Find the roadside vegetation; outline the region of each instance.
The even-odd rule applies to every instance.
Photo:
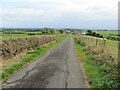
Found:
[[[77,54],[79,58],[83,63],[85,65],[83,65],[87,76],[90,84],[92,88],[118,88],[120,85],[119,86],[118,69],[118,55],[117,57],[118,53],[117,51],[118,49],[118,42],[114,43],[114,41],[110,40],[105,41],[101,39],[90,36],[82,35],[78,35],[80,36],[76,36],[74,37],[76,48]],[[113,44],[112,46],[110,45]]]
[[[91,36],[85,35],[76,35],[77,37],[81,37],[81,42],[84,43],[86,43],[87,47],[91,47],[96,49],[97,46],[100,50],[102,48],[106,50],[111,53],[112,56],[116,58],[118,58],[118,41],[112,40],[105,39],[107,40],[105,40],[101,38]],[[82,42],[82,41],[83,41],[84,42]]]
[[[1,75],[0,78],[1,76],[0,80],[4,81],[6,79],[12,74],[18,70],[19,70],[23,67],[30,63],[31,62],[36,60],[45,53],[52,48],[61,42],[65,39],[67,38],[67,36],[63,36],[65,37],[60,38],[54,42],[49,44],[50,45],[41,46],[43,47],[35,48],[37,49],[32,51],[26,52],[26,54],[20,58],[18,59],[20,60],[15,60],[17,61],[11,64],[9,62],[10,65],[3,67],[2,68],[2,73],[0,75]]]

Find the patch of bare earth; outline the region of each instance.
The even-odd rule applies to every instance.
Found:
[[[33,51],[35,50],[32,49],[28,51],[26,50],[18,54],[14,57],[9,59],[3,60],[3,58],[1,62],[3,63],[0,64],[0,68],[3,68],[1,69],[5,68],[9,68],[10,66],[20,62],[21,58],[25,57],[27,54],[26,52]],[[55,42],[56,40],[49,43],[47,43],[39,47],[41,47],[46,46],[50,44]]]

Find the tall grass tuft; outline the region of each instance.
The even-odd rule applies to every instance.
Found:
[[[81,45],[81,46],[86,48],[82,49],[82,51],[84,51],[86,56],[88,57],[86,58],[85,58],[84,62],[86,62],[85,65],[85,67],[87,71],[86,71],[91,80],[94,87],[105,88],[118,88],[119,84],[118,79],[118,58],[114,55],[113,54],[106,46],[107,46],[106,43],[107,45],[106,41],[105,41],[101,39],[88,37],[82,36],[76,36],[75,39],[75,43],[76,41],[77,45]],[[117,52],[116,53],[117,55]]]

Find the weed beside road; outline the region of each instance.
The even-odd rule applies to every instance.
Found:
[[[100,47],[101,46],[97,47],[91,45],[93,45],[92,41],[91,44],[90,44],[84,40],[86,38],[78,37],[75,38],[75,42],[78,58],[79,56],[79,59],[83,62],[85,71],[90,83],[91,87],[96,88],[118,88],[119,85],[118,80],[118,70],[117,65],[119,65],[115,62],[117,62],[116,58],[115,58],[111,56],[110,52],[107,53],[106,51],[103,51],[107,49],[103,48],[102,50],[102,46]],[[89,40],[90,42],[90,39]]]
[[[50,44],[49,45],[38,48],[36,50],[29,52],[27,52],[27,54],[21,58],[20,58],[19,62],[12,65],[6,68],[7,67],[3,68],[2,69],[2,73],[0,77],[2,77],[0,79],[3,80],[4,80],[10,76],[12,74],[18,70],[19,70],[27,64],[35,60],[36,60],[41,56],[46,53],[49,49],[53,48],[53,47],[61,42],[66,39],[66,35],[65,37],[61,38]]]

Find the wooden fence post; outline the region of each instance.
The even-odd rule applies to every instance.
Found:
[[[106,45],[106,40],[104,40],[104,48]]]
[[[98,43],[98,39],[96,39],[96,47]]]

